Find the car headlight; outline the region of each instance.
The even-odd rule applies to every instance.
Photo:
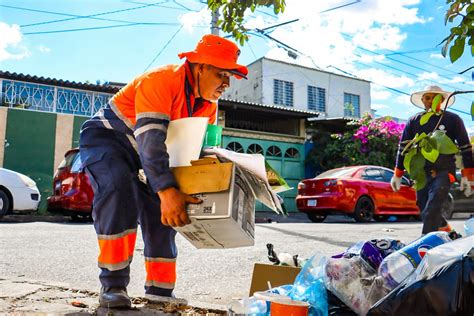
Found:
[[[20,174],[19,176],[21,180],[27,187],[31,188],[36,187],[36,185],[35,181],[34,181],[30,178],[24,175]]]

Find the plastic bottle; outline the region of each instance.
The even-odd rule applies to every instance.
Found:
[[[472,217],[464,223],[464,228],[466,236],[470,236],[474,235],[474,217]]]
[[[260,316],[266,316],[270,313],[267,309],[267,305],[266,301],[258,299],[254,297],[248,297],[250,298],[245,298],[241,300],[232,302],[228,309],[228,313],[230,316],[237,315]]]
[[[379,268],[379,276],[383,277],[384,285],[389,289],[393,289],[412,273],[417,267],[427,251],[437,246],[445,243],[451,241],[447,232],[437,231],[436,232],[432,232],[416,240],[399,250],[386,257],[382,262]]]

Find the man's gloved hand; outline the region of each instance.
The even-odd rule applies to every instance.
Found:
[[[394,175],[391,179],[390,183],[393,191],[396,192],[398,192],[400,190],[401,184],[401,177],[398,177]]]
[[[463,191],[465,196],[468,197],[470,196],[472,192],[470,183],[467,177],[465,176],[464,175],[461,179],[460,184],[460,188],[459,186],[460,191]]]
[[[190,220],[187,213],[186,208],[186,204],[197,204],[202,203],[202,200],[183,193],[174,187],[171,187],[164,190],[158,192],[161,202],[161,220],[164,225],[175,227],[179,226],[180,227],[190,223]]]

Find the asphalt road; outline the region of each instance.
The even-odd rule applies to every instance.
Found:
[[[178,263],[178,280],[175,292],[177,296],[188,298],[191,304],[202,305],[202,303],[223,306],[229,304],[233,299],[247,297],[254,263],[270,263],[267,258],[266,243],[273,243],[277,253],[282,252],[297,254],[302,258],[308,258],[317,252],[329,255],[337,254],[357,241],[385,237],[397,238],[409,243],[420,235],[421,222],[397,222],[361,224],[353,223],[343,218],[329,219],[330,223],[310,224],[303,218],[297,217],[294,223],[273,223],[256,225],[256,244],[252,247],[217,250],[197,250],[178,234],[177,242],[180,253]],[[35,222],[27,223],[1,222],[0,227],[0,276],[4,278],[20,278],[60,283],[68,287],[93,291],[99,291],[98,274],[96,260],[98,248],[93,226],[89,224]],[[128,292],[133,296],[142,296],[145,276],[143,264],[143,243],[140,237],[137,242],[132,268],[132,279]],[[456,230],[463,232],[464,219],[450,221]]]

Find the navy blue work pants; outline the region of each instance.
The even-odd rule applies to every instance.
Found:
[[[417,204],[420,210],[423,222],[422,234],[426,234],[433,231],[437,231],[441,227],[448,225],[448,223],[442,214],[443,208],[449,197],[449,192],[451,184],[448,171],[440,171],[433,174],[426,172],[426,185],[421,190],[417,191]]]
[[[145,288],[147,294],[171,296],[176,278],[176,265],[177,249],[175,243],[176,230],[161,223],[160,201],[156,193],[152,191],[150,186],[139,180],[138,173],[141,167],[138,155],[125,135],[106,129],[87,129],[81,133],[80,144],[80,152],[84,167],[94,191],[93,212],[94,227],[98,236],[100,252],[99,256],[100,278],[101,284],[105,287],[126,287],[130,280],[130,265],[134,252],[137,225],[140,224],[144,246],[145,265],[147,272],[147,278]]]

